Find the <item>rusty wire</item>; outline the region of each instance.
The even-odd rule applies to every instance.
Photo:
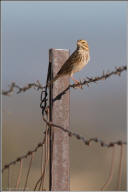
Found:
[[[112,147],[114,147],[116,145],[123,146],[121,145],[126,145],[127,143],[120,140],[118,141],[113,142],[109,142],[108,144],[106,143],[102,140],[96,137],[87,139],[79,134],[66,129],[63,127],[59,125],[57,125],[52,122],[47,121],[43,116],[43,120],[47,123],[48,126],[52,126],[60,129],[65,132],[67,132],[70,137],[74,136],[76,139],[81,140],[84,144],[89,146],[91,143],[92,142],[99,143],[101,147],[109,147],[107,148]]]
[[[41,161],[42,159],[41,166],[41,175],[39,179],[37,181],[34,187],[34,191],[35,191],[39,183],[39,187],[38,190],[40,190],[42,185],[42,191],[44,190],[44,183],[46,172],[47,165],[49,158],[49,129],[47,124],[46,123],[45,132],[45,139],[46,137],[44,148],[45,153],[44,156],[44,164],[43,161],[43,146],[42,149]],[[48,87],[47,85],[50,77],[51,67],[51,63],[49,63],[47,77],[46,81],[46,85],[44,89],[41,92],[40,103],[40,107],[42,111],[42,116],[44,117],[45,113],[47,118],[48,118],[48,114],[46,112],[47,103],[48,99],[47,96],[48,98]]]
[[[104,190],[110,183],[113,177],[114,166],[115,158],[115,147],[113,147],[112,154],[112,158],[110,172],[107,180],[101,188],[101,191],[105,191]]]
[[[38,179],[34,187],[34,192],[39,184],[38,192],[40,189],[42,185],[42,192],[44,189],[44,181],[46,173],[47,164],[49,160],[49,138],[48,131],[49,131],[46,123],[46,129],[45,133],[46,137],[46,141],[44,147],[45,153],[44,157],[45,157],[44,161],[44,165],[43,165],[40,178]]]
[[[20,162],[19,174],[18,175],[16,185],[16,189],[18,189],[20,184],[21,177],[22,169],[23,159],[21,159]]]
[[[52,126],[60,129],[65,132],[67,132],[70,137],[72,137],[72,136],[76,138],[77,140],[81,140],[85,145],[90,146],[90,145],[92,142],[99,143],[101,147],[114,147],[116,145],[120,146],[128,144],[127,143],[127,142],[119,140],[114,142],[113,141],[108,143],[106,143],[102,140],[96,137],[87,139],[79,134],[66,129],[64,127],[57,125],[52,122],[47,121],[43,116],[43,120],[46,122],[48,126]],[[42,147],[42,146],[45,142],[45,136],[44,139],[42,143],[41,142],[39,143],[38,144],[35,148],[34,150],[30,151],[29,151],[24,155],[17,158],[17,159],[13,161],[8,164],[7,164],[3,167],[2,172],[6,169],[8,169],[11,165],[15,164],[23,159],[27,158],[29,156],[33,153],[37,151],[38,148]]]
[[[121,67],[116,67],[115,70],[114,70],[110,72],[106,72],[106,74],[103,70],[103,74],[101,76],[93,77],[86,77],[86,79],[80,81],[80,85],[85,85],[89,87],[89,86],[91,83],[95,83],[101,80],[105,80],[109,78],[113,75],[118,75],[120,76],[122,72],[127,70],[127,66],[119,66]],[[8,96],[14,92],[14,89],[17,89],[17,94],[22,93],[20,92],[24,92],[32,88],[32,87],[36,89],[37,90],[45,90],[45,89],[47,86],[47,83],[45,87],[44,85],[43,87],[40,82],[37,79],[36,83],[30,83],[26,85],[23,87],[21,87],[14,82],[11,84],[9,90],[5,91],[3,89],[2,93],[3,95]],[[58,94],[58,99],[64,94],[71,88],[74,88],[78,86],[77,84],[73,84],[69,85],[59,96]]]
[[[32,151],[31,156],[29,164],[29,167],[27,173],[24,187],[23,191],[25,191],[25,190],[27,186],[29,176],[31,167],[32,165],[33,155],[34,155]]]
[[[32,153],[35,153],[38,149],[44,145],[45,141],[45,135],[44,138],[42,142],[38,143],[36,147],[32,150],[27,152],[25,155],[19,156],[16,160],[12,161],[4,166],[2,170],[3,173],[4,171],[4,170],[8,169],[10,166],[16,164],[16,163],[21,161],[22,159],[26,159],[27,157],[32,155]]]
[[[18,94],[22,92],[24,92],[32,88],[36,89],[37,90],[41,89],[42,91],[43,87],[39,81],[37,79],[36,83],[30,83],[26,85],[23,87],[21,87],[14,82],[12,82],[9,88],[10,89],[6,91],[2,91],[2,94],[6,96],[10,96],[14,91],[14,89],[17,89],[17,92],[16,93]]]
[[[93,77],[86,77],[86,79],[81,81],[80,84],[81,85],[87,85],[89,88],[89,84],[92,83],[96,83],[96,82],[101,80],[105,80],[109,78],[113,75],[117,75],[120,76],[123,71],[127,70],[127,66],[122,66],[118,67],[115,67],[115,70],[114,70],[110,72],[109,71],[105,73],[103,70],[103,74],[101,76]],[[74,88],[78,86],[75,84],[69,86],[72,87]]]
[[[44,117],[44,110],[46,113],[47,103],[47,90],[48,76],[47,79],[46,85],[44,88],[38,80],[37,83],[30,83],[27,85],[23,87],[21,87],[17,85],[13,82],[10,87],[9,90],[5,91],[2,92],[3,95],[9,96],[13,92],[16,87],[17,91],[17,94],[24,92],[33,87],[34,88],[38,90],[40,89],[42,90],[41,95],[41,101],[40,106],[42,109],[42,111],[43,119],[48,126],[52,126],[60,129],[65,132],[67,132],[70,137],[74,136],[77,139],[82,141],[85,145],[89,146],[92,142],[99,143],[101,147],[113,147],[116,145],[122,146],[128,144],[125,142],[121,141],[109,142],[108,144],[106,143],[102,140],[96,137],[88,139],[80,135],[79,134],[66,129],[63,127],[59,125],[57,125],[52,122],[47,121]],[[114,71],[110,72],[104,73],[100,76],[94,77],[87,77],[84,80],[80,81],[80,85],[85,85],[89,87],[89,84],[98,82],[98,81],[107,79],[113,75],[118,75],[120,76],[123,71],[127,70],[127,67],[125,66],[120,66],[122,67],[117,67]],[[21,161],[29,156],[31,156],[31,161],[30,159],[29,167],[26,179],[26,181],[24,189],[26,188],[29,174],[31,166],[32,160],[32,156],[38,149],[38,148],[42,147],[45,142],[46,136],[46,130],[45,132],[45,136],[42,143],[38,143],[38,145],[32,151],[28,151],[25,155],[19,157],[15,160],[7,164],[3,167],[2,172],[7,169],[9,173],[10,166],[18,162],[22,162]],[[78,86],[79,85],[73,84],[71,85],[69,85],[66,89],[53,99],[53,102],[60,99],[70,88],[74,88]],[[120,161],[120,172],[118,188],[120,187],[121,180],[122,164],[122,158]],[[44,175],[43,171],[42,174],[40,178],[37,182],[35,188],[35,190],[37,186],[39,182],[40,183],[39,190],[41,186],[41,181]],[[43,182],[42,184],[42,189],[43,187]],[[44,93],[44,97],[43,99],[43,95]],[[18,179],[17,182],[19,183]]]
[[[121,67],[116,67],[115,70],[114,70],[110,72],[109,71],[105,73],[103,70],[103,74],[101,76],[93,77],[86,77],[86,79],[80,81],[79,85],[83,86],[83,85],[88,87],[91,85],[89,84],[95,83],[99,82],[97,81],[105,80],[109,78],[113,75],[117,75],[120,76],[123,71],[127,70],[127,66],[119,66]],[[74,84],[70,85],[64,90],[54,98],[53,97],[53,102],[57,101],[55,100],[60,100],[65,93],[66,95],[66,93],[70,88],[74,88],[78,87],[78,84]]]

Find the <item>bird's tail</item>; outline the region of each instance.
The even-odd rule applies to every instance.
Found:
[[[49,81],[47,85],[49,88],[51,84],[52,86],[53,82],[55,82],[59,77],[59,75],[56,75],[50,82]]]

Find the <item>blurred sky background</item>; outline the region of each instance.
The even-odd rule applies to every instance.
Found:
[[[76,41],[79,39],[84,39],[88,41],[90,49],[90,55],[91,59],[89,63],[81,72],[77,73],[74,77],[79,80],[89,76],[94,76],[101,75],[103,71],[112,70],[117,66],[126,65],[126,12],[127,6],[126,2],[95,2],[76,2],[60,2],[26,1],[12,2],[2,1],[2,81],[3,89],[8,89],[8,85],[14,82],[21,86],[38,80],[44,84],[46,79],[48,64],[48,52],[49,48],[69,49],[71,54],[76,47]],[[70,100],[71,130],[90,137],[98,137],[107,142],[119,140],[126,140],[126,72],[122,72],[121,77],[113,76],[105,81],[101,81],[96,84],[92,84],[89,89],[85,86],[83,90],[71,90]],[[41,141],[42,137],[42,123],[40,106],[40,92],[32,89],[17,96],[15,92],[11,97],[2,97],[3,105],[2,111],[3,115],[2,139],[3,159],[3,165],[11,161],[35,147],[37,143]],[[70,160],[71,186],[71,190],[99,190],[106,180],[108,176],[111,162],[112,149],[107,149],[101,148],[98,144],[94,144],[90,147],[84,146],[84,144],[72,138],[70,141]],[[117,190],[117,183],[119,164],[119,153],[120,147],[116,147],[116,160],[114,164],[114,176],[111,183],[107,189],[110,190]],[[40,166],[37,158],[33,164],[33,174],[28,186],[31,190],[35,178],[39,177]],[[126,158],[124,158],[121,190],[126,190]],[[17,172],[15,171],[11,176],[12,189],[15,185],[14,182]],[[3,188],[7,187],[6,173],[3,177]],[[27,162],[23,167],[26,172]]]

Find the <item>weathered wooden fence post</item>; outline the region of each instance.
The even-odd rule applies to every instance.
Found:
[[[49,178],[50,182],[49,185],[49,189],[52,191],[69,191],[70,189],[69,167],[69,138],[68,134],[59,129],[55,127],[51,127],[50,134],[50,167]],[[69,78],[70,77],[67,76],[60,78],[56,81],[53,84],[50,88],[50,120],[52,121],[56,124],[62,126],[67,129],[69,129],[69,98],[69,91],[68,91],[63,95],[61,99],[56,101],[57,102],[52,102],[55,97],[65,89],[68,87],[69,83]],[[63,64],[67,59],[69,56],[69,50],[54,49],[50,49],[49,54],[49,60],[51,67],[50,66],[51,72],[51,76],[50,74],[51,79],[55,76]]]

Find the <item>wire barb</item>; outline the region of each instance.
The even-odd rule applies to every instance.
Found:
[[[49,67],[47,77],[46,86],[43,87],[39,81],[36,81],[36,83],[30,83],[22,87],[19,86],[14,82],[11,83],[9,90],[5,91],[1,93],[6,96],[10,96],[14,91],[14,89],[16,89],[18,94],[22,92],[25,92],[33,87],[33,88],[37,90],[41,90],[40,105],[40,106],[42,110],[42,115],[43,119],[46,124],[46,126],[50,127],[52,126],[62,130],[62,131],[68,133],[69,137],[73,137],[80,141],[82,141],[85,145],[90,146],[92,142],[98,143],[101,147],[106,147],[108,148],[113,147],[114,149],[115,145],[117,145],[121,146],[121,151],[120,168],[118,182],[118,190],[121,184],[122,168],[123,145],[126,145],[127,143],[123,141],[118,140],[120,141],[111,142],[107,143],[100,139],[96,137],[92,138],[87,138],[79,134],[66,129],[63,127],[59,125],[57,125],[50,121],[44,118],[45,113],[47,117],[48,113],[49,107],[47,104],[48,98],[48,88],[47,84],[48,84],[50,68]],[[43,168],[41,165],[42,169],[41,176],[37,182],[36,182],[34,190],[36,190],[36,189],[39,184],[39,189],[40,191],[42,185],[42,190],[43,190],[45,171],[46,173],[46,166],[48,162],[49,158],[48,145],[49,141],[48,140],[48,130],[45,130],[44,135],[45,133],[45,135],[42,142],[38,143],[36,147],[32,150],[27,152],[25,155],[19,157],[15,160],[7,164],[3,167],[2,172],[4,172],[7,168],[8,172],[8,189],[10,184],[9,182],[10,176],[9,170],[10,172],[10,166],[15,164],[20,161],[20,167],[18,177],[17,176],[16,188],[18,188],[20,183],[22,166],[23,159],[27,158],[28,156],[32,157],[30,159],[29,166],[25,182],[24,190],[26,189],[27,185],[33,158],[34,153],[41,147],[43,147],[45,143],[45,162]],[[98,81],[105,80],[109,78],[113,75],[118,75],[120,76],[123,71],[127,70],[127,66],[119,66],[121,67],[116,67],[115,70],[110,72],[108,70],[105,74],[104,70],[102,76],[92,77],[86,77],[86,79],[80,81],[79,86],[80,84],[81,86],[85,85],[85,86],[89,87],[91,83],[97,83]],[[70,85],[52,100],[55,102],[56,100],[60,100],[61,98],[70,88],[74,88],[78,85],[74,84]],[[111,170],[109,177],[107,181],[102,188],[103,189],[109,184],[112,178],[113,170],[113,166],[114,156],[113,154]]]
[[[91,143],[92,142],[99,143],[101,147],[109,147],[107,148],[114,147],[116,145],[123,146],[121,145],[125,145],[128,143],[118,140],[120,141],[110,142],[108,144],[106,143],[102,140],[96,137],[87,139],[79,134],[66,129],[63,127],[59,125],[57,125],[52,122],[47,121],[43,116],[43,120],[47,123],[48,126],[52,126],[60,129],[65,132],[67,132],[70,137],[74,136],[77,140],[82,140],[80,141],[84,142],[84,144],[89,146]]]
[[[6,96],[10,96],[14,91],[14,89],[17,89],[17,92],[16,93],[18,94],[22,92],[25,92],[33,87],[35,89],[40,90],[41,89],[42,91],[43,87],[39,81],[37,79],[36,83],[30,83],[26,85],[23,87],[21,87],[14,82],[12,82],[10,86],[8,87],[10,87],[9,90],[5,91],[2,91],[2,94]]]
[[[127,70],[127,66],[118,66],[120,67],[115,67],[115,70],[114,70],[110,72],[106,72],[106,74],[103,70],[103,74],[100,76],[89,78],[91,77],[86,77],[86,79],[82,80],[81,79],[80,85],[84,85],[89,86],[90,83],[95,83],[101,80],[105,80],[109,78],[113,75],[118,75],[120,76],[122,72]],[[14,89],[17,89],[17,94],[22,93],[20,92],[24,92],[32,88],[32,87],[36,89],[37,90],[45,90],[43,89],[47,88],[48,81],[47,80],[46,86],[42,86],[40,82],[37,79],[36,83],[30,83],[26,85],[23,87],[18,86],[15,82],[11,82],[13,83],[11,84],[9,90],[5,91],[3,89],[2,94],[6,96],[10,96],[14,91]],[[74,84],[71,84],[66,91],[67,91],[71,88],[74,88],[79,85]]]
[[[45,136],[43,140],[43,141],[37,144],[37,145],[32,151],[28,151],[25,155],[18,157],[16,160],[12,161],[4,166],[2,170],[2,172],[3,172],[10,167],[10,166],[15,164],[23,159],[25,159],[29,156],[33,154],[31,153],[35,153],[38,149],[44,145],[45,141]]]

